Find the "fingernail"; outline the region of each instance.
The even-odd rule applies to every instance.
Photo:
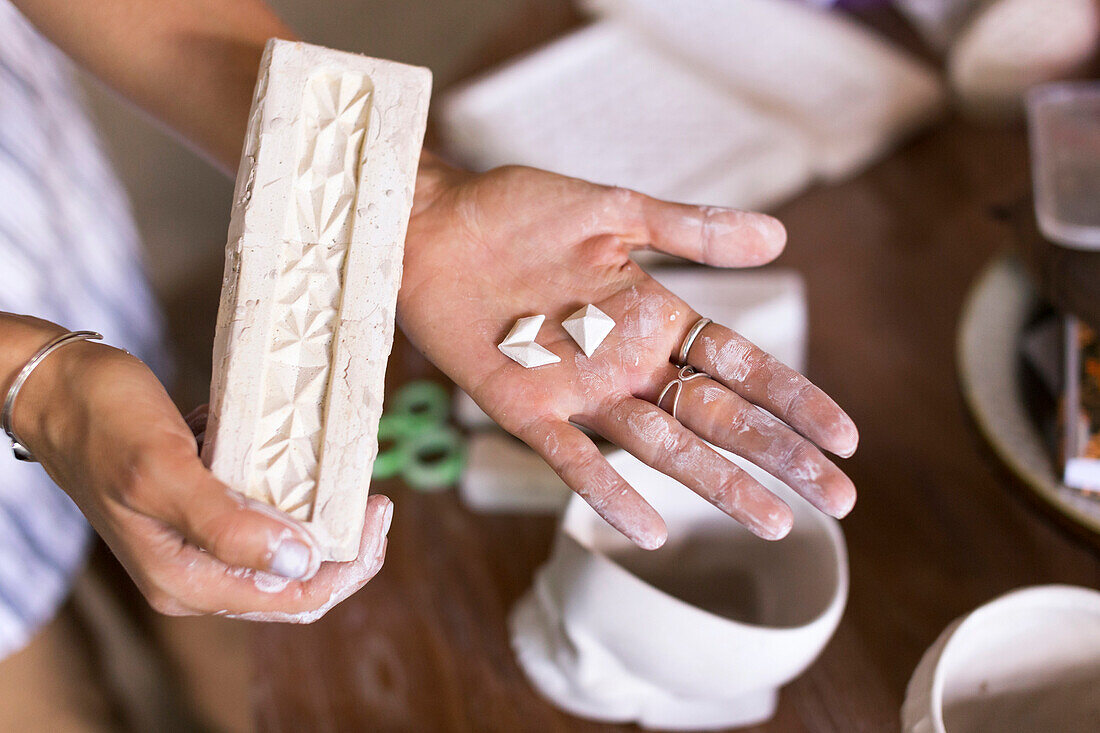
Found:
[[[854,508],[856,501],[856,496],[854,492],[852,494],[845,496],[837,506],[833,507],[832,516],[837,519],[841,519],[847,516]]]
[[[849,418],[834,429],[834,438],[837,449],[835,454],[843,458],[849,458],[856,452],[859,441],[859,433],[854,423]]]
[[[391,526],[393,514],[393,504],[391,501],[386,507],[383,521],[382,534],[383,537],[387,536]]]
[[[294,539],[285,539],[277,546],[270,567],[272,573],[294,580],[304,580],[310,570],[312,557],[312,552],[306,544]]]
[[[758,535],[764,539],[769,540],[780,540],[786,537],[790,532],[793,526],[793,516],[782,517],[777,523],[773,518],[766,522],[760,521],[757,527],[759,530]]]

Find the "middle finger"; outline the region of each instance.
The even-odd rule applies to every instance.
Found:
[[[789,532],[793,519],[790,508],[780,499],[768,491],[745,471],[716,452],[694,433],[651,403],[632,397],[624,397],[597,415],[590,427],[652,467],[684,484],[745,526],[755,534],[766,539],[780,539]]]
[[[838,518],[845,516],[855,503],[856,491],[852,481],[814,445],[775,417],[757,407],[713,379],[701,378],[682,382],[675,416],[684,425],[706,440],[750,461],[787,484],[821,511]],[[663,385],[676,379],[678,369],[672,365],[663,371]],[[672,399],[669,395],[660,406],[666,410],[672,410]],[[659,393],[649,396],[656,400]]]

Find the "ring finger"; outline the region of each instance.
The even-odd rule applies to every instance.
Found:
[[[713,379],[704,377],[684,381],[679,388],[679,397],[675,404],[675,416],[678,421],[701,437],[752,462],[788,485],[820,510],[837,518],[845,516],[855,503],[856,491],[852,481],[814,445],[779,420],[754,405]],[[670,365],[662,376],[662,384],[672,383],[678,375],[678,368]],[[675,395],[670,393],[660,404],[663,409],[672,412]],[[655,401],[659,394],[647,395]]]
[[[790,508],[742,469],[719,454],[694,433],[651,403],[634,397],[623,397],[593,418],[586,420],[592,428],[648,465],[681,482],[745,526],[755,534],[766,539],[780,539],[789,532],[793,519]]]
[[[709,323],[698,332],[696,337],[688,346],[686,363],[725,385],[749,402],[764,408],[820,447],[842,457],[848,457],[855,452],[858,441],[858,432],[854,423],[834,401],[806,378],[731,329],[716,323]]]

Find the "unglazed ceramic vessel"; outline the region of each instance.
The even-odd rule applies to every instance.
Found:
[[[1016,733],[1081,733],[1100,730],[1100,593],[1081,587],[1050,585],[1018,589],[991,602],[952,623],[925,654],[910,681],[901,715],[904,733],[984,733],[988,731],[1012,731]]]
[[[650,552],[636,548],[575,495],[569,502],[551,559],[538,571],[534,585],[514,609],[510,621],[512,643],[520,663],[534,686],[560,707],[579,716],[606,721],[636,722],[648,728],[688,730],[753,724],[773,716],[779,687],[801,674],[812,663],[832,635],[840,619],[848,592],[847,555],[839,523],[815,510],[783,484],[740,459],[732,458],[790,504],[796,520],[791,534],[779,542],[762,541],[682,485],[622,452],[615,452],[609,461],[666,519],[670,539],[662,549]]]

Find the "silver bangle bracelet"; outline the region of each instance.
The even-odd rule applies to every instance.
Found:
[[[50,341],[33,355],[17,374],[6,394],[0,414],[0,425],[11,440],[13,453],[16,459],[23,461],[34,462],[34,457],[18,438],[12,426],[12,416],[15,400],[24,384],[35,369],[49,354],[67,344],[85,340],[101,340],[104,336],[94,331],[75,331],[63,334]]]

